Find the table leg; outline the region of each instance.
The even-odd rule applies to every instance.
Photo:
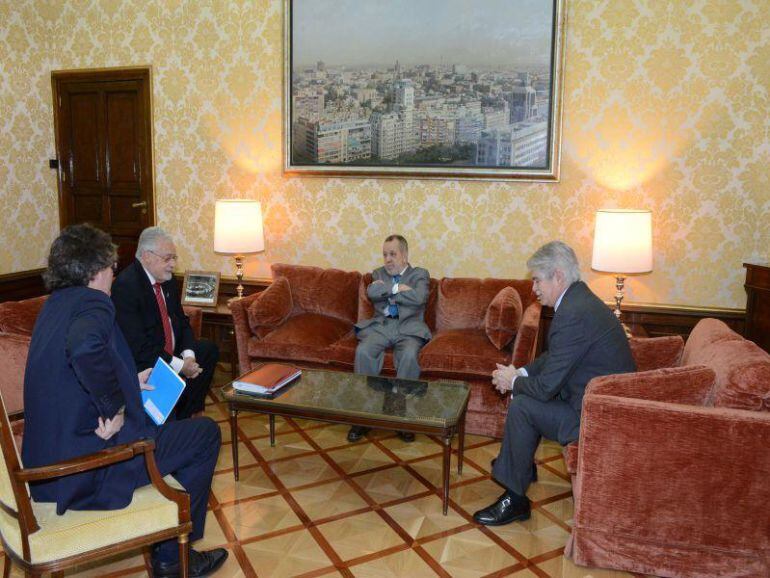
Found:
[[[270,443],[271,447],[275,447],[275,418],[274,414],[269,414],[269,423]]]
[[[465,411],[460,420],[458,430],[458,474],[461,475],[462,473],[463,461],[464,450],[465,432]]]
[[[237,482],[239,479],[238,443],[237,428],[237,420],[238,410],[231,406],[230,411],[230,423],[232,446],[234,473],[234,478]]]
[[[443,440],[444,444],[443,451],[443,465],[442,469],[443,487],[443,514],[447,516],[449,495],[449,476],[451,452],[451,435],[447,433]]]

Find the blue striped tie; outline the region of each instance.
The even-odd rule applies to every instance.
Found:
[[[399,316],[398,307],[396,303],[390,303],[388,309],[389,316],[394,318]],[[402,276],[398,275],[393,276],[393,281],[394,285],[399,283]]]

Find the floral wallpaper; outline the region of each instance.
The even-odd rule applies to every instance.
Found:
[[[363,270],[379,265],[382,238],[397,231],[409,238],[412,262],[428,268],[433,276],[524,277],[526,258],[542,243],[559,237],[575,247],[590,285],[608,300],[615,291],[612,277],[589,270],[594,217],[597,208],[649,208],[654,213],[654,272],[627,280],[629,301],[744,308],[743,261],[770,259],[770,5],[766,0],[667,2],[652,0],[568,0],[561,181],[557,183],[296,177],[282,175],[281,145],[283,1],[279,0],[201,1],[171,0],[0,0],[0,228],[0,274],[41,267],[59,224],[56,176],[46,160],[55,156],[50,74],[52,70],[139,66],[152,66],[155,187],[158,223],[175,236],[181,268],[216,270],[233,275],[232,260],[212,252],[214,201],[218,198],[252,198],[262,200],[267,251],[247,259],[247,275],[268,276],[270,262],[287,262]]]

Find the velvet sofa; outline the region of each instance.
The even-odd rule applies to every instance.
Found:
[[[7,411],[12,421],[13,430],[17,438],[17,443],[20,443],[23,429],[23,390],[24,374],[29,346],[36,319],[48,296],[43,296],[17,301],[7,301],[0,304],[0,358],[3,362],[3,368],[0,372],[0,387]],[[200,337],[202,325],[202,309],[192,306],[185,306],[184,310],[187,315],[196,338]]]
[[[522,365],[532,360],[537,343],[541,306],[534,296],[530,280],[445,278],[430,280],[430,292],[424,320],[434,336],[420,353],[421,377],[428,380],[454,379],[467,381],[472,386],[466,421],[466,431],[475,434],[501,436],[508,400],[494,391],[490,377],[496,363]],[[373,315],[373,308],[366,295],[366,287],[371,281],[371,274],[297,265],[273,264],[273,282],[266,290],[231,302],[240,369],[244,373],[258,363],[268,361],[289,362],[302,367],[353,371],[356,343],[354,324]],[[387,353],[383,373],[394,376],[393,354]]]
[[[600,377],[590,381],[584,400],[579,444],[567,448],[567,468],[573,475],[574,525],[566,553],[578,565],[604,567],[646,574],[677,577],[749,577],[770,576],[770,450],[770,356],[753,343],[740,337],[719,320],[703,319],[693,328],[679,359],[655,360],[666,367],[630,374]],[[657,352],[648,350],[649,362]]]

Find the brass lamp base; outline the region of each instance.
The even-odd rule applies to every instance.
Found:
[[[243,266],[243,255],[235,255],[236,271],[236,277],[238,281],[238,284],[236,288],[237,294],[237,299],[242,299],[243,295],[244,288],[242,284],[243,274],[244,273]]]
[[[615,307],[613,311],[616,317],[620,321],[627,338],[632,336],[630,328],[621,320],[621,303],[624,297],[624,290],[625,276],[620,275],[616,275]]]

